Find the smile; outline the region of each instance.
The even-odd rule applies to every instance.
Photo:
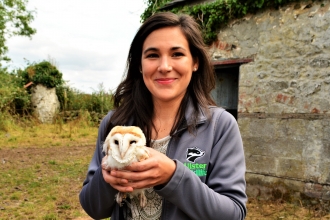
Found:
[[[154,80],[160,84],[169,84],[175,81],[175,78],[161,78]]]

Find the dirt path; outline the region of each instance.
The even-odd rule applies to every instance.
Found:
[[[9,167],[15,164],[32,164],[37,161],[48,161],[51,159],[56,160],[60,160],[64,158],[72,159],[86,155],[92,156],[92,152],[94,151],[94,146],[79,146],[61,147],[55,146],[57,147],[45,148],[22,148],[4,149],[0,149],[0,156],[1,162],[5,167]]]
[[[85,177],[89,162],[94,150],[95,146],[70,146],[72,147],[26,148],[0,149],[0,165],[2,172],[2,176],[0,180],[0,219],[61,219],[74,219],[85,220],[90,219],[80,206],[78,195],[81,189],[83,181]],[[39,207],[38,209],[30,207],[32,206]]]

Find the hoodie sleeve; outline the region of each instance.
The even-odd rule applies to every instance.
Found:
[[[215,111],[210,123],[208,126],[213,126],[207,130],[208,132],[197,134],[197,138],[201,138],[206,142],[211,139],[213,143],[211,153],[207,177],[204,183],[195,173],[190,170],[181,162],[176,160],[177,166],[176,170],[170,181],[162,188],[156,190],[158,193],[171,203],[175,205],[182,211],[192,219],[237,220],[244,219],[246,215],[246,205],[247,197],[245,191],[246,187],[245,178],[245,160],[242,141],[238,126],[234,117],[229,113],[225,111]]]
[[[110,118],[112,113],[110,112],[102,121],[99,128],[98,136],[96,144],[96,148],[88,169],[87,176],[83,183],[83,187],[81,191],[79,196],[80,202],[82,207],[88,215],[95,219],[100,219],[110,217],[112,212],[115,205],[115,194],[118,192],[108,184],[104,179],[102,173],[101,162],[104,155],[102,151],[102,145],[103,143],[102,138],[106,129],[107,124]]]

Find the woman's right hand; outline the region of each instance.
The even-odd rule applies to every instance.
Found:
[[[125,186],[123,185],[128,183],[128,180],[126,179],[120,178],[113,176],[110,174],[111,170],[111,168],[107,167],[104,162],[107,158],[107,156],[105,156],[102,160],[101,167],[102,165],[102,173],[104,180],[108,183],[115,189],[121,192],[132,192],[133,190],[133,188],[131,187]]]

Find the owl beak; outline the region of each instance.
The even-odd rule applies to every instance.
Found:
[[[121,158],[123,159],[125,157],[126,151],[121,153]]]

